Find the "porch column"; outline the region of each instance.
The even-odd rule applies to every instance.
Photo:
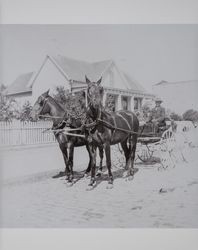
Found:
[[[120,93],[117,97],[117,105],[116,109],[119,110],[123,109],[122,108],[121,94],[120,96]]]
[[[142,103],[141,103],[142,105],[143,107],[146,102],[147,100],[144,96],[142,99]]]
[[[130,109],[133,113],[134,109],[134,96],[131,96],[130,101]]]
[[[102,104],[104,108],[105,106],[107,96],[107,92],[104,92],[103,97]]]

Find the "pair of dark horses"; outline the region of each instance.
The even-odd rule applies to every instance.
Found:
[[[113,182],[113,177],[111,169],[111,153],[110,146],[116,144],[120,143],[125,154],[127,175],[126,176],[130,179],[132,178],[135,172],[134,167],[134,163],[137,140],[138,135],[139,123],[137,117],[133,112],[127,111],[108,112],[103,108],[102,103],[103,95],[104,91],[101,85],[101,79],[96,82],[91,82],[86,76],[87,90],[87,99],[88,107],[83,106],[81,101],[80,105],[86,117],[83,123],[81,117],[73,117],[70,112],[63,107],[49,95],[49,91],[42,94],[37,100],[31,113],[31,117],[34,119],[42,115],[47,114],[51,116],[53,120],[53,128],[62,129],[66,123],[67,127],[74,129],[80,129],[75,131],[72,130],[70,135],[66,134],[63,132],[55,132],[55,136],[58,142],[63,155],[66,167],[65,169],[65,173],[59,173],[58,176],[65,174],[68,182],[72,184],[73,178],[73,159],[74,147],[83,146],[85,145],[89,154],[89,164],[85,172],[87,174],[91,171],[91,177],[89,186],[93,188],[96,184],[96,149],[99,148],[100,158],[100,172],[102,169],[103,149],[104,149],[106,158],[106,164],[108,171],[108,186],[112,186]],[[80,135],[84,135],[85,138],[71,135],[73,133]]]

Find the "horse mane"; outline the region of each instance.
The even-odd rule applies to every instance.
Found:
[[[52,96],[48,96],[50,97],[52,101],[54,101],[57,106],[64,111],[65,111],[65,107],[61,104],[54,98]]]
[[[65,112],[69,111],[68,112],[71,117],[72,118],[76,119],[80,119],[81,121],[85,120],[86,114],[86,107],[82,100],[82,96],[78,95],[73,96],[72,94],[67,95],[66,104],[64,105],[59,102],[54,98],[51,96],[49,96],[54,103],[61,109]]]

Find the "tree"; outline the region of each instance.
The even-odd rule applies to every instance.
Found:
[[[187,110],[185,113],[184,111],[183,118],[185,120],[192,121],[193,122],[197,122],[198,120],[198,111],[196,110],[191,109]]]

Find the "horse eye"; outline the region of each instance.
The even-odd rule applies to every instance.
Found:
[[[42,105],[43,103],[43,99],[41,97],[38,101],[39,105]]]

